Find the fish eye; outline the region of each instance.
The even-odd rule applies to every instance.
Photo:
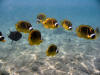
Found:
[[[55,23],[55,25],[57,28],[59,24],[57,23]]]

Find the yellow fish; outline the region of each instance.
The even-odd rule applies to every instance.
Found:
[[[19,21],[16,25],[16,30],[20,32],[29,33],[31,29],[32,30],[33,29],[31,24],[29,22],[25,21]]]
[[[66,20],[61,21],[61,24],[65,30],[72,30],[72,23],[68,20],[64,19]]]
[[[42,22],[43,26],[48,29],[54,29],[59,27],[59,24],[58,24],[56,19],[52,18],[48,18]]]
[[[87,25],[80,25],[80,26],[76,28],[76,33],[78,37],[88,39],[96,39],[96,32],[95,31],[91,26]]]
[[[41,23],[46,19],[46,15],[43,13],[41,13],[37,15],[37,22],[36,20],[37,24]]]
[[[2,32],[0,32],[0,40],[1,42],[5,42],[6,41],[4,37],[2,36]]]
[[[31,30],[29,34],[28,40],[30,45],[38,45],[43,42],[42,37],[41,39],[41,34],[39,30]]]
[[[49,56],[56,56],[54,55],[58,54],[59,51],[58,50],[56,45],[52,44],[51,44],[46,51],[46,55]]]

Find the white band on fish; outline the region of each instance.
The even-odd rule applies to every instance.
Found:
[[[33,28],[34,27],[30,27],[29,30],[32,30]]]
[[[70,30],[72,27],[69,27]]]
[[[1,36],[0,36],[1,39],[3,37]]]
[[[92,37],[96,34],[91,34],[90,37]]]
[[[57,48],[56,53],[58,53],[59,52]]]
[[[57,24],[59,23],[55,23],[55,26],[59,25]]]

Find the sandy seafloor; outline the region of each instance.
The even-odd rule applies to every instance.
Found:
[[[88,40],[80,38],[77,37],[75,33],[75,28],[81,24],[91,25],[94,29],[98,26],[100,29],[100,0],[0,0],[0,29],[5,37],[6,41],[5,43],[0,42],[0,75],[100,75],[100,37],[95,40]],[[11,40],[6,36],[9,34],[9,30],[13,30],[11,31],[17,30],[15,29],[15,25],[19,20],[24,20],[30,22],[35,30],[36,29],[37,29],[41,31],[42,36],[44,40],[39,46],[31,46],[29,45],[27,40],[28,38],[28,34],[21,33],[23,34],[23,35],[22,39],[16,42],[13,42],[12,46],[11,44]],[[53,30],[46,29],[40,24],[36,24],[36,15],[40,13],[44,13],[49,17],[57,18],[59,25],[61,20],[67,18],[72,22],[73,26],[73,31],[71,32],[65,31],[60,24],[60,28]],[[47,57],[45,53],[46,50],[50,44],[55,44],[58,46],[59,52],[55,57]]]

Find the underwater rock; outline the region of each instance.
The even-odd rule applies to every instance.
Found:
[[[97,70],[98,69],[100,72],[100,58],[96,58],[94,61],[94,64]]]

